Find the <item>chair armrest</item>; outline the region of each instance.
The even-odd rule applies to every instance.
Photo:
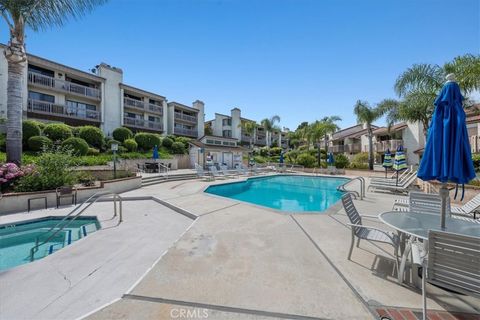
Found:
[[[380,232],[384,234],[390,238],[394,243],[397,242],[398,238],[398,236],[388,231],[384,230],[374,227],[362,225],[347,223],[348,226],[373,230]]]
[[[376,215],[366,215],[362,214],[359,216],[364,217],[374,218],[378,219],[378,216]]]

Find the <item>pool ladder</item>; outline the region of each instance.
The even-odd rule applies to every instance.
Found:
[[[94,194],[87,199],[79,205],[78,205],[54,226],[47,230],[44,235],[46,235],[52,232],[52,234],[43,242],[39,243],[39,237],[37,237],[35,246],[30,249],[30,261],[33,261],[35,252],[37,252],[39,247],[47,243],[52,239],[60,232],[67,227],[85,211],[89,207],[100,199],[109,196],[113,196],[114,208],[114,214],[113,218],[117,216],[117,199],[119,202],[119,224],[123,221],[122,208],[122,197],[116,193],[111,192],[107,191],[102,191]],[[68,218],[73,217],[72,220]],[[61,226],[63,222],[65,224]]]
[[[365,179],[362,177],[356,177],[349,180],[336,188],[338,189],[336,190],[340,191],[354,195],[355,198],[360,197],[360,198],[362,201],[365,196],[365,189],[366,191],[365,184]],[[358,191],[350,190],[345,189],[345,186],[354,181],[356,180],[360,181],[360,194]]]

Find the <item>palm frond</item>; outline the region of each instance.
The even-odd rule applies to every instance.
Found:
[[[404,97],[409,91],[437,92],[442,86],[445,74],[443,69],[437,65],[425,64],[415,64],[400,75],[397,79],[394,87],[395,91],[400,97]]]

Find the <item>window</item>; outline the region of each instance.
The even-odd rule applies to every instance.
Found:
[[[222,125],[225,126],[231,126],[232,121],[231,118],[226,118],[222,120]]]
[[[28,66],[28,70],[29,72],[33,72],[37,74],[40,74],[45,76],[54,77],[54,72],[50,70],[39,67],[32,65],[29,64]]]
[[[54,96],[41,93],[32,91],[29,91],[28,94],[28,98],[34,100],[42,101],[46,102],[53,103],[55,102],[55,98]]]
[[[129,112],[125,112],[125,117],[135,119],[143,119],[143,116],[139,114]]]
[[[94,105],[92,105],[80,102],[68,100],[66,101],[67,109],[67,113],[71,115],[74,115],[79,117],[96,119],[98,116],[96,111],[97,107]]]
[[[162,102],[151,99],[149,99],[149,103],[154,105],[161,106],[162,106]]]
[[[160,123],[161,121],[159,117],[152,116],[148,116],[148,120],[152,122],[156,122]]]
[[[222,136],[225,137],[230,137],[228,138],[232,137],[232,131],[230,130],[223,130]]]
[[[70,82],[76,84],[87,87],[96,88],[97,86],[93,84],[78,80],[67,77],[65,79]]]

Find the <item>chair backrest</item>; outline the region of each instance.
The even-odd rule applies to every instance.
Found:
[[[213,165],[209,167],[210,172],[215,176],[216,175],[218,175],[218,171],[215,165]]]
[[[57,188],[57,192],[61,195],[68,195],[73,193],[73,187],[69,186],[64,186]]]
[[[422,192],[415,191],[411,191],[409,194],[409,211],[412,212],[427,213],[441,215],[441,197],[437,194],[430,194]],[[450,197],[447,200],[447,213],[450,213]]]
[[[438,231],[429,231],[429,246],[427,276],[428,281],[446,288],[469,295],[480,297],[480,238]]]
[[[480,205],[480,193],[478,194],[464,205],[461,207],[464,212],[470,213],[478,209],[479,209]]]
[[[362,225],[362,220],[354,204],[352,199],[351,194],[347,193],[342,196],[342,203],[345,211],[351,223],[354,224],[358,225]],[[356,234],[360,229],[361,228],[352,227]]]

